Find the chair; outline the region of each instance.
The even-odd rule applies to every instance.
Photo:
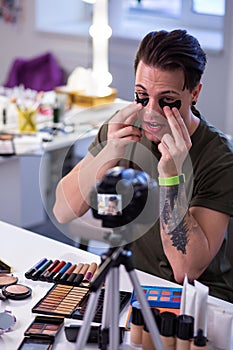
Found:
[[[62,68],[59,65],[56,59],[52,53],[46,52],[36,57],[25,59],[27,58],[16,58],[13,62],[11,66],[6,80],[3,86],[10,88],[21,85],[24,85],[25,88],[29,88],[38,91],[50,91],[59,86],[64,85],[65,81],[64,72]]]

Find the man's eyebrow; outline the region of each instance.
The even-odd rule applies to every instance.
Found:
[[[179,96],[180,95],[177,91],[171,90],[167,90],[160,92],[161,95],[168,94],[174,94]],[[146,91],[147,89],[141,84],[135,84],[135,87],[141,88]]]
[[[180,95],[177,91],[171,90],[167,90],[160,93],[163,94],[171,94]]]
[[[143,89],[143,90],[147,90],[146,89],[142,84],[135,84],[135,87],[139,87]]]

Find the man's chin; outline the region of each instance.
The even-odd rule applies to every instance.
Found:
[[[144,134],[147,139],[155,143],[160,143],[161,139],[160,137],[159,139],[159,135],[157,135],[150,133],[149,132],[144,130]]]

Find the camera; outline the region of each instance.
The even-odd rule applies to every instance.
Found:
[[[131,168],[116,167],[107,171],[102,181],[96,184],[96,187],[92,190],[90,199],[93,216],[98,219],[102,219],[102,226],[112,228],[124,226],[130,223],[139,224],[150,224],[155,222],[158,216],[158,211],[157,207],[158,199],[158,186],[156,181],[149,176],[146,172],[135,170]]]

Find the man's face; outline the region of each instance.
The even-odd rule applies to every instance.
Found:
[[[135,91],[140,99],[149,98],[149,101],[140,113],[139,113],[142,125],[145,135],[148,139],[157,143],[161,140],[162,136],[167,133],[171,134],[171,131],[164,113],[162,107],[165,103],[172,104],[181,103],[179,110],[180,113],[185,122],[189,122],[190,114],[190,104],[191,106],[193,96],[187,89],[183,90],[184,82],[184,72],[180,69],[168,71],[146,65],[141,61],[140,61],[136,72]]]

